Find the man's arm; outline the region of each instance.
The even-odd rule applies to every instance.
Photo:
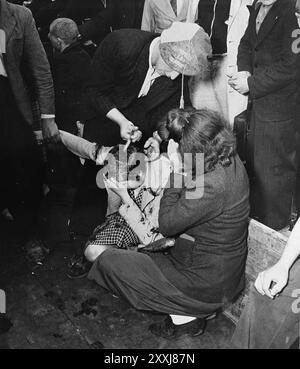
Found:
[[[290,269],[300,254],[300,221],[299,219],[293,230],[289,239],[286,247],[278,263],[269,269],[260,273],[255,283],[255,286],[259,293],[266,295],[272,299],[281,292],[288,282],[289,274]],[[275,284],[271,289],[272,282]]]
[[[59,136],[59,132],[54,120],[55,116],[54,90],[52,77],[48,60],[45,51],[41,42],[30,10],[24,8],[24,12],[26,12],[26,21],[24,27],[24,52],[27,64],[33,76],[34,83],[42,117],[42,127],[44,138],[47,140],[57,140]]]
[[[116,123],[120,126],[121,136],[124,140],[128,140],[131,137],[134,142],[136,137],[132,137],[129,133],[137,132],[137,130],[133,123],[124,116],[119,110],[117,105],[118,101],[114,101],[113,92],[114,87],[117,82],[118,74],[122,69],[127,68],[129,63],[132,62],[130,57],[124,47],[123,42],[123,38],[120,38],[118,32],[122,31],[115,31],[107,36],[102,42],[97,51],[92,61],[87,86],[87,90],[92,106],[99,112],[103,114],[108,118]]]

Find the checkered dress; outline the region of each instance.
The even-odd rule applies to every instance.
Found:
[[[139,240],[137,236],[133,230],[128,224],[124,218],[117,212],[106,217],[106,219],[104,223],[100,225],[94,230],[93,234],[87,244],[87,245],[99,245],[112,246],[123,249],[129,249],[135,247],[139,244]],[[128,192],[131,198],[132,198],[139,208],[141,208],[142,199],[143,193],[143,189],[141,189],[135,198],[134,191],[130,190]]]

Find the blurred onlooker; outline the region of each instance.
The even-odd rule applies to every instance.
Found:
[[[192,80],[192,103],[198,108],[203,108],[207,107],[218,111],[233,125],[235,117],[247,108],[248,96],[241,95],[228,85],[228,77],[237,71],[237,56],[239,43],[248,25],[249,13],[247,6],[252,4],[254,0],[193,0],[189,11],[192,15],[196,13],[196,22],[210,35],[213,50],[212,67],[212,73],[208,76],[206,81],[199,81],[197,77]]]
[[[195,13],[193,18],[188,19],[189,8],[192,0],[145,0],[142,22],[141,29],[145,31],[160,33],[165,29],[169,28],[173,22],[195,22]]]

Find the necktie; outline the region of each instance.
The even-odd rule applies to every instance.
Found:
[[[170,0],[171,5],[174,12],[177,17],[177,0]]]

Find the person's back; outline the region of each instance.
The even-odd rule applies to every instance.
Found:
[[[64,121],[64,118],[75,123],[78,120],[82,120],[83,100],[83,88],[85,81],[86,75],[90,62],[90,56],[82,47],[78,42],[66,48],[62,53],[55,56],[53,62],[53,76],[56,95],[56,101],[57,117],[58,121]]]
[[[179,244],[170,252],[176,263],[182,269],[188,281],[188,285],[184,286],[192,296],[200,295],[206,301],[215,302],[225,297],[230,300],[236,296],[244,287],[244,281],[243,277],[247,252],[247,236],[249,209],[249,201],[248,178],[244,166],[237,155],[228,167],[217,165],[214,171],[204,174],[204,188],[203,197],[195,197],[193,206],[199,209],[199,215],[203,210],[203,206],[211,208],[206,215],[185,232],[196,241],[194,245],[188,252],[186,243]],[[209,290],[204,279],[201,287],[197,278],[203,278],[203,275],[210,285]],[[211,206],[214,200],[218,205]]]
[[[246,171],[240,159],[235,153],[235,139],[218,114],[207,110],[185,112],[183,134],[179,141],[180,153],[186,155],[203,153],[203,157],[195,156],[192,162],[192,172],[193,186],[188,186],[189,180],[187,176],[182,186],[175,186],[165,190],[160,206],[160,214],[159,218],[160,232],[166,237],[180,236],[170,253],[171,263],[180,273],[173,273],[167,275],[177,287],[196,299],[201,296],[202,301],[213,303],[232,300],[244,287],[244,274],[247,251],[247,234],[249,210],[249,185]],[[187,163],[189,155],[185,159],[184,173],[189,174]]]
[[[63,18],[59,18],[52,23],[50,27],[49,37],[55,50],[52,66],[52,70],[54,82],[56,102],[56,109],[57,121],[60,128],[73,133],[76,131],[76,121],[81,120],[83,113],[83,88],[86,78],[87,71],[90,64],[90,57],[80,44],[76,40],[79,33],[77,26],[71,19]]]

